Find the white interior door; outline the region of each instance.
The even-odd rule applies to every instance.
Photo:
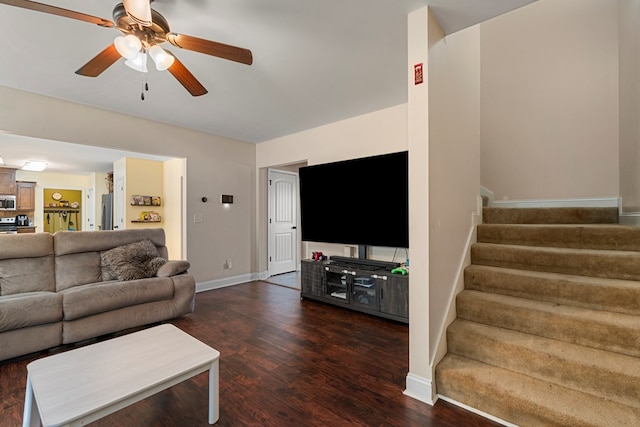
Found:
[[[273,275],[296,271],[297,267],[298,239],[297,227],[298,175],[294,173],[269,169],[269,222],[268,226],[269,254],[269,275]]]

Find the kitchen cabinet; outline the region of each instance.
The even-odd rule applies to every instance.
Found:
[[[15,181],[16,189],[16,210],[21,211],[31,211],[35,210],[35,190],[36,182],[26,181]]]
[[[16,183],[15,179],[16,173],[16,169],[6,168],[0,168],[0,194],[5,195],[15,195],[16,189]]]

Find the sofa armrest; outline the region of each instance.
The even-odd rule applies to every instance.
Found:
[[[190,274],[183,274],[172,277],[171,279],[174,283],[174,302],[176,310],[176,315],[179,316],[193,312],[195,308],[195,298],[196,294],[195,289],[195,278]]]
[[[163,265],[159,269],[156,275],[158,277],[169,277],[173,276],[187,272],[190,267],[190,262],[183,260],[169,260]]]

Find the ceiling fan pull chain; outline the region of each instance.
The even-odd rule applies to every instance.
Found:
[[[147,77],[145,73],[143,76],[143,89],[141,92],[141,100],[144,101],[145,99],[144,92],[149,90],[148,87]]]

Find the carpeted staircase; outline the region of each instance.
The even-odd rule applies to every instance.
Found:
[[[457,319],[447,329],[448,352],[435,369],[436,393],[517,426],[640,426],[640,227],[619,226],[617,208],[543,208],[523,209],[483,208],[483,222],[477,229],[477,243],[471,247],[471,264],[465,271],[465,290],[458,295],[456,302]]]

